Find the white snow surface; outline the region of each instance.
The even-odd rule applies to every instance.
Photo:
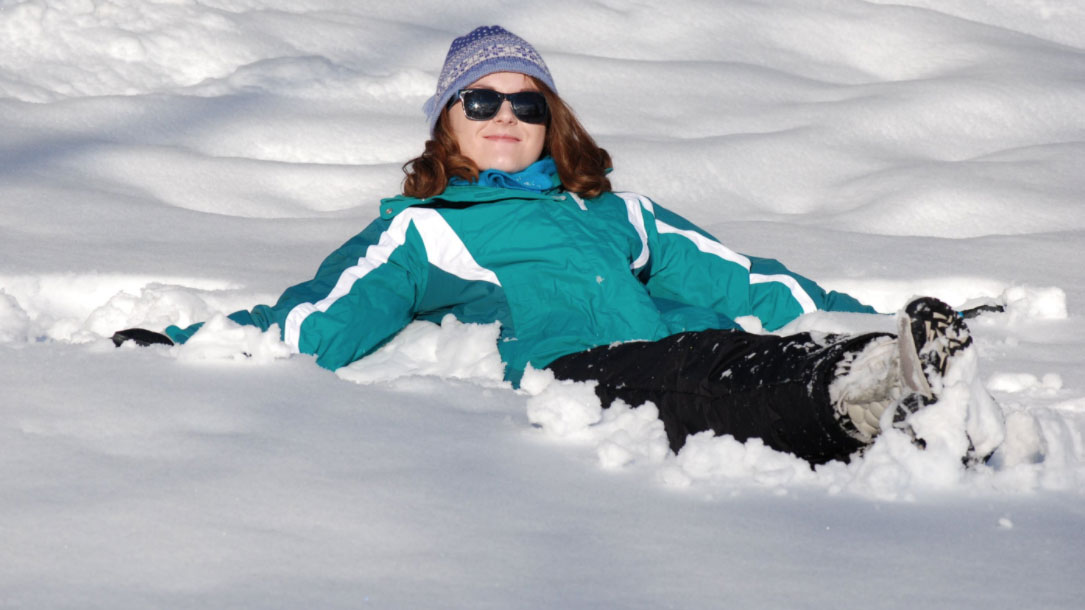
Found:
[[[0,0],[0,608],[455,608],[1081,608],[1085,588],[1085,162],[1085,6],[1078,0],[729,1],[369,2],[338,0]],[[332,374],[265,334],[231,324],[222,314],[274,300],[284,287],[311,277],[321,259],[375,217],[379,198],[399,191],[402,164],[420,151],[427,131],[422,111],[452,37],[497,22],[526,38],[546,57],[560,91],[615,160],[614,187],[643,193],[704,226],[736,251],[778,258],[797,271],[891,313],[919,293],[962,306],[1000,298],[1008,311],[974,319],[967,368],[1002,407],[968,400],[979,389],[947,379],[946,398],[915,422],[933,441],[921,452],[902,433],[886,432],[863,458],[814,468],[757,442],[696,435],[674,456],[652,405],[599,406],[590,385],[555,382],[546,371],[530,371],[519,391],[503,382],[494,326],[414,323],[376,354]],[[118,328],[199,322],[211,322],[185,347],[114,348],[108,337]],[[813,313],[785,329],[854,332],[890,325],[892,318]],[[956,457],[965,430],[1005,439],[988,465],[965,469]]]

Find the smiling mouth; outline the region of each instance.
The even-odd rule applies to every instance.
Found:
[[[511,136],[503,135],[494,135],[492,136],[485,136],[485,139],[493,141],[510,142],[520,142],[519,138]]]

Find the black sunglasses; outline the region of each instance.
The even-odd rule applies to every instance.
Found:
[[[449,108],[458,101],[462,101],[465,115],[468,119],[476,121],[490,120],[498,113],[503,102],[507,99],[511,104],[513,112],[517,119],[526,123],[539,124],[546,122],[548,111],[548,107],[545,96],[541,93],[536,91],[526,91],[514,93],[503,93],[488,89],[462,89],[449,103]]]

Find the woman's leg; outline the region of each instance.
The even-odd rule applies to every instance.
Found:
[[[848,413],[835,409],[830,399],[829,385],[871,342],[883,336],[894,342],[892,335],[870,334],[855,336],[830,335],[817,337],[804,333],[790,336],[758,335],[732,330],[709,330],[676,334],[655,342],[635,342],[600,347],[560,358],[549,366],[558,379],[598,381],[597,392],[605,407],[618,398],[634,406],[650,401],[657,405],[673,451],[681,448],[689,434],[709,430],[719,435],[731,435],[741,441],[756,437],[777,450],[791,452],[815,464],[847,458],[871,441],[849,426]]]

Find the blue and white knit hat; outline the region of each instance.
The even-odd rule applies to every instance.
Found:
[[[531,44],[501,27],[496,25],[479,27],[468,34],[455,39],[452,43],[440,75],[435,95],[428,99],[423,108],[428,120],[431,135],[441,111],[458,91],[483,77],[496,72],[516,72],[536,77],[556,93],[556,88],[550,73],[541,56]]]

